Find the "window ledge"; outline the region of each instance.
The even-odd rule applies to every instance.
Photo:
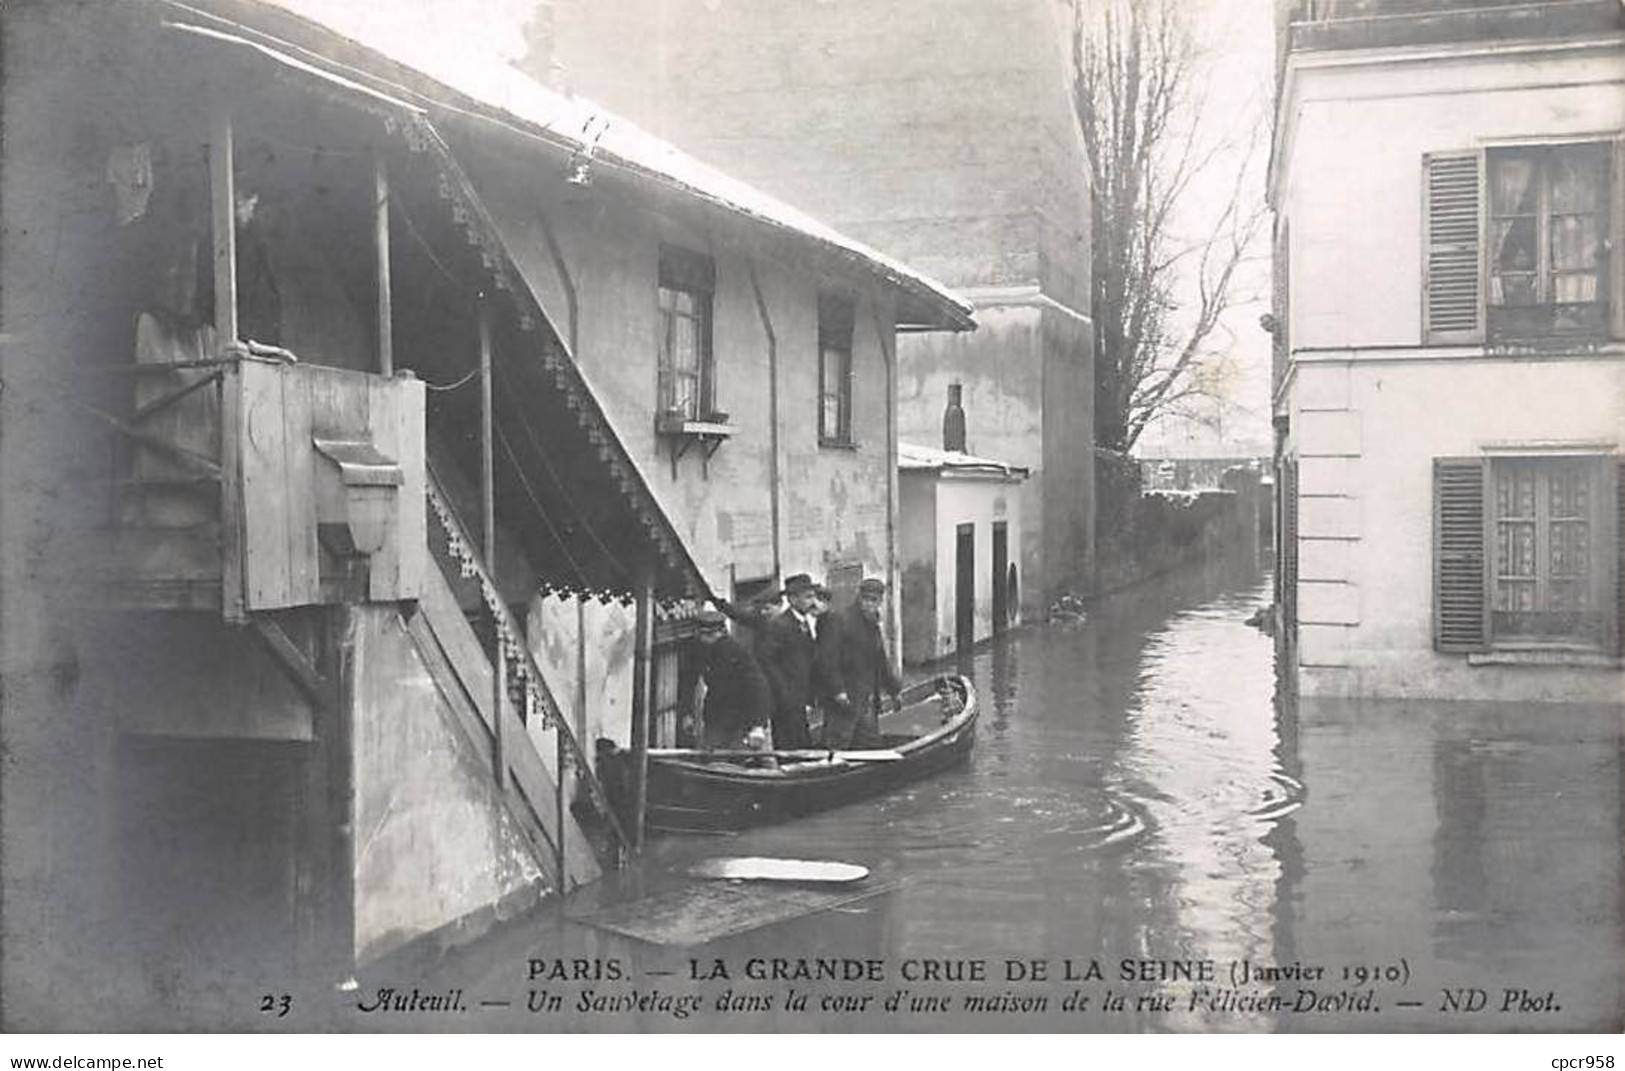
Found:
[[[734,426],[727,421],[726,414],[700,420],[688,419],[676,414],[662,414],[656,418],[656,432],[662,435],[720,439],[730,438],[734,431]]]
[[[1546,666],[1605,669],[1621,669],[1625,664],[1620,657],[1589,649],[1542,646],[1508,648],[1468,654],[1468,664],[1474,666]]]
[[[827,439],[821,438],[819,441],[819,447],[825,449],[830,449],[854,451],[858,450],[859,446],[855,441],[847,440]]]

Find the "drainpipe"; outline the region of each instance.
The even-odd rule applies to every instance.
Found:
[[[770,455],[770,516],[773,563],[773,574],[776,582],[782,575],[781,544],[781,493],[780,422],[776,334],[758,277],[755,262],[750,260],[750,278],[757,310],[767,339],[769,366]]]
[[[889,594],[888,630],[890,635],[889,651],[893,670],[901,677],[900,617],[901,603],[896,541],[899,491],[898,482],[897,383],[895,352],[895,324],[889,332],[872,297],[870,307],[885,370],[887,489],[887,551],[886,576]]]

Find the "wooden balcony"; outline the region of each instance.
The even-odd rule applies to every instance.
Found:
[[[153,381],[165,382],[166,391],[136,407],[134,418],[113,421],[130,450],[120,474],[104,482],[110,503],[104,524],[80,530],[61,556],[77,589],[88,592],[96,603],[122,608],[214,610],[233,621],[257,611],[348,601],[397,601],[418,598],[427,561],[423,384],[409,376],[391,377],[320,366],[234,356],[200,366],[135,365],[121,371],[147,386],[136,397],[151,397]],[[217,443],[214,450],[198,450],[198,443]]]

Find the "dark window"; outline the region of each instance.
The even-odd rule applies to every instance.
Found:
[[[1492,149],[1487,152],[1488,204],[1488,327],[1492,336],[1517,337],[1570,334],[1601,334],[1607,323],[1608,154],[1604,144],[1588,144]]]
[[[1625,600],[1617,528],[1624,504],[1615,467],[1598,457],[1442,459],[1435,462],[1435,645],[1441,650],[1473,651],[1491,647],[1559,643],[1602,649],[1617,646],[1620,603]]]
[[[658,297],[659,311],[659,368],[658,401],[660,412],[678,414],[685,420],[702,420],[714,411],[714,360],[712,350],[712,308],[715,270],[709,257],[670,247],[661,247]]]
[[[847,445],[852,444],[852,363],[853,307],[851,300],[824,295],[819,302],[818,334],[819,350],[819,439],[822,444]]]

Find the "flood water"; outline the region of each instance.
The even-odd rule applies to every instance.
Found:
[[[467,987],[468,998],[513,1001],[467,1025],[475,1029],[1078,1030],[1620,1030],[1622,1001],[1621,709],[1420,702],[1277,702],[1272,639],[1244,622],[1269,596],[1269,579],[1248,561],[1174,574],[1093,606],[1085,621],[1025,628],[967,660],[984,708],[969,764],[884,798],[738,836],[658,838],[636,868],[535,917],[503,928],[446,965],[433,982]],[[844,860],[870,867],[874,895],[692,946],[636,940],[589,924],[592,914],[683,897],[691,860],[719,854]],[[779,958],[787,971],[811,959],[878,962],[879,978],[792,981],[747,977]],[[623,978],[541,982],[526,977],[529,959],[613,962]],[[581,994],[654,997],[643,1009],[585,1009]],[[717,1000],[772,999],[764,1011],[718,1011]],[[537,989],[564,998],[557,1012],[522,1007]],[[673,997],[698,997],[699,1010],[678,1019]],[[786,1007],[790,989],[812,999],[805,1011]],[[776,911],[770,887],[759,893],[763,912]]]

